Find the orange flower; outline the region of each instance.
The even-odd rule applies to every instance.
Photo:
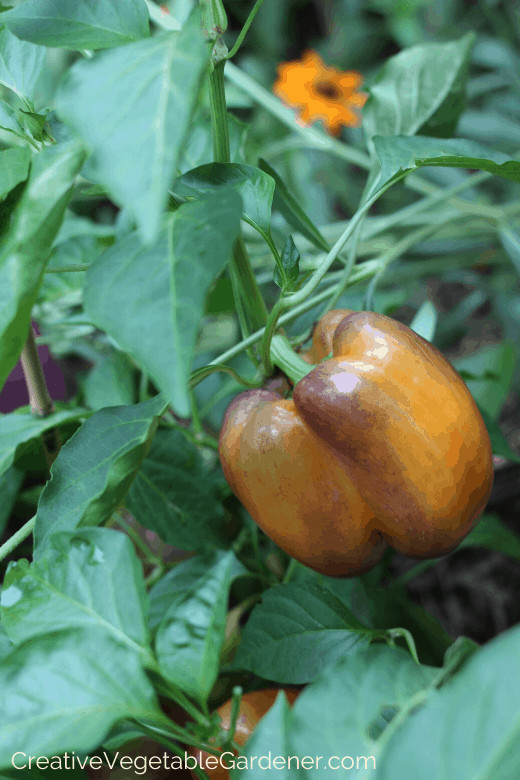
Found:
[[[299,124],[306,126],[318,120],[322,120],[328,132],[333,135],[338,135],[342,126],[359,126],[360,118],[356,110],[363,107],[368,95],[355,91],[361,86],[363,79],[359,73],[351,71],[342,72],[337,67],[327,67],[317,53],[313,50],[304,52],[301,60],[280,64],[277,69],[278,78],[273,87],[274,93],[289,106],[300,110],[298,120]]]

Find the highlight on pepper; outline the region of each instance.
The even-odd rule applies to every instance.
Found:
[[[338,136],[342,126],[354,127],[362,123],[358,110],[362,108],[367,99],[367,94],[356,91],[362,86],[363,78],[359,73],[352,71],[341,71],[333,66],[326,66],[321,58],[314,50],[305,51],[300,60],[280,64],[277,69],[278,78],[273,87],[273,92],[288,106],[299,110],[297,122],[305,127],[319,120],[323,122],[326,130],[332,135]]]

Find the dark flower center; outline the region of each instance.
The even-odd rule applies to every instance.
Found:
[[[339,89],[335,85],[327,81],[322,82],[318,82],[315,86],[316,91],[322,96],[332,100],[338,100],[341,96]]]

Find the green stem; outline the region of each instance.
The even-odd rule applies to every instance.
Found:
[[[263,335],[261,348],[262,362],[265,376],[271,376],[274,370],[270,349],[272,340],[278,323],[279,318],[283,310],[283,305],[280,298],[273,308],[271,312]]]
[[[154,681],[154,685],[159,695],[169,699],[179,705],[195,722],[203,725],[207,722],[205,717],[199,710],[186,696],[178,687],[161,678],[158,680]]]
[[[20,360],[28,392],[31,409],[34,416],[40,418],[48,417],[54,413],[55,406],[47,387],[45,378],[39,355],[32,324],[29,324],[28,337],[20,356]],[[46,460],[49,470],[58,454],[61,447],[61,440],[59,428],[51,428],[40,435]]]
[[[141,550],[147,561],[159,566],[163,565],[162,560],[156,556],[149,546],[144,542],[135,530],[118,512],[114,512],[112,516],[117,524],[119,525],[135,544],[137,548]]]
[[[262,327],[266,324],[268,317],[268,312],[253,271],[246,249],[243,237],[241,235],[235,244],[233,259],[231,270],[238,278],[244,300],[247,304],[247,315],[252,329],[255,330]]]
[[[33,531],[36,520],[36,515],[28,521],[12,536],[0,548],[0,561],[4,559],[14,551],[17,546],[27,538],[28,538]]]
[[[364,216],[358,223],[354,231],[351,245],[349,249],[348,258],[339,283],[335,292],[320,315],[319,319],[335,307],[337,303],[347,286],[356,260],[358,244],[364,221]]]
[[[239,49],[248,31],[250,26],[261,6],[264,0],[257,0],[244,25],[235,44],[227,56],[227,59],[230,59],[235,56]]]
[[[339,253],[347,241],[353,233],[357,225],[363,218],[373,204],[392,184],[388,183],[371,196],[356,213],[350,221],[346,229],[323,260],[318,265],[307,284],[297,293],[285,295],[281,302],[284,302],[284,308],[288,308],[303,302],[316,288],[338,256]]]
[[[226,103],[224,81],[224,75],[225,59],[214,65],[213,71],[209,74],[209,93],[211,112],[212,131],[213,141],[213,151],[214,161],[219,162],[230,162],[230,154],[229,131]]]
[[[232,693],[232,700],[230,718],[228,739],[223,743],[223,748],[227,748],[230,747],[235,735],[237,721],[239,714],[243,690],[241,686],[234,686]]]
[[[267,320],[267,310],[255,277],[245,246],[241,235],[235,244],[230,270],[240,324],[243,336],[249,336],[249,326],[254,330],[264,326]],[[214,64],[213,70],[209,76],[209,87],[213,141],[214,162],[230,163],[229,133],[224,82],[224,68],[227,63],[223,60]]]
[[[276,335],[272,338],[271,345],[271,361],[281,369],[295,385],[316,366],[308,363],[295,353],[286,337],[280,335]]]
[[[284,575],[282,580],[282,584],[286,584],[289,583],[298,565],[298,560],[291,558]]]
[[[148,726],[137,720],[136,721],[137,727],[146,735],[150,737],[152,740],[161,744],[179,757],[184,758],[184,750],[168,736],[164,734],[162,729],[159,731],[152,727]],[[187,744],[188,744],[212,754],[219,756],[221,751],[215,749],[211,746],[206,745],[193,739]],[[196,775],[204,780],[208,780],[206,776],[200,768],[192,770]],[[174,738],[180,738],[174,733],[170,734]]]

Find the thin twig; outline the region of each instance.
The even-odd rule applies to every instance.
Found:
[[[26,383],[28,389],[30,405],[34,416],[45,418],[52,414],[55,410],[54,403],[50,396],[46,383],[36,344],[34,331],[31,324],[29,328],[28,337],[21,354],[21,362]],[[60,434],[58,428],[52,428],[42,434],[42,442],[45,456],[49,469],[56,458],[61,446]]]

